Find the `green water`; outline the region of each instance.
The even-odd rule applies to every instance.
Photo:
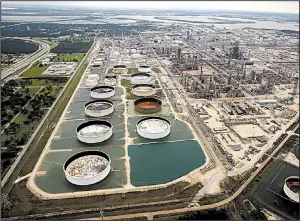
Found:
[[[184,175],[201,166],[205,163],[205,155],[200,145],[194,140],[189,140],[185,141],[170,142],[156,143],[150,143],[141,145],[130,145],[128,148],[130,158],[131,172],[131,183],[135,186],[141,186],[163,184],[174,180]]]

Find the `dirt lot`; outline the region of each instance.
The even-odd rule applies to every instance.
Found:
[[[170,200],[181,200],[185,198],[188,198],[196,193],[200,188],[199,184],[193,185],[188,187],[188,183],[181,182],[177,184],[172,185],[169,187],[162,189],[153,190],[144,192],[131,193],[127,193],[125,197],[120,194],[116,194],[104,196],[95,196],[79,198],[59,200],[41,200],[34,196],[26,187],[26,181],[22,181],[14,186],[10,194],[10,200],[13,202],[10,211],[6,210],[2,210],[2,218],[9,217],[22,216],[58,212],[62,211],[79,210],[93,208],[95,209],[119,206],[125,206],[135,204],[155,202]],[[96,211],[89,211],[88,214],[92,214]]]

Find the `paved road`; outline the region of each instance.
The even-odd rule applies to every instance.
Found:
[[[18,38],[14,38],[17,39],[22,39],[27,41],[31,41],[39,44],[39,50],[34,53],[26,57],[20,61],[8,68],[3,70],[1,73],[1,81],[4,82],[5,82],[15,77],[15,73],[17,72],[28,65],[29,64],[33,64],[35,62],[40,59],[40,57],[50,52],[50,46],[44,42],[30,39]],[[24,70],[24,71],[31,67],[30,65]]]

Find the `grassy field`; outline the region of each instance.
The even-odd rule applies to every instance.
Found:
[[[133,74],[138,73],[138,68],[129,68],[128,71],[129,74]]]
[[[44,71],[48,68],[48,65],[42,66],[44,67],[39,67],[39,65],[35,65],[29,69],[22,74],[22,76],[27,77],[34,77],[38,76]]]
[[[50,45],[50,49],[55,48],[58,44],[52,41],[47,43]]]
[[[59,54],[51,61],[56,62],[61,61],[68,62],[72,62],[74,58],[75,59],[79,62],[84,58],[85,54],[86,53],[74,53],[70,54]]]
[[[156,68],[152,68],[152,72],[153,71],[156,73],[162,73],[160,69],[155,67]]]
[[[29,91],[29,94],[32,98],[40,89],[40,87],[28,87]],[[17,91],[20,92],[22,92],[26,90],[26,87],[25,89],[21,88]]]

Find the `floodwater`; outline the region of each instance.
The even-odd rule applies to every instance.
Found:
[[[293,166],[289,164],[281,162],[273,162],[267,170],[260,179],[254,188],[258,188],[254,191],[253,197],[261,202],[265,205],[267,209],[274,210],[274,212],[283,213],[287,217],[283,219],[289,219],[293,220],[299,218],[299,204],[291,202],[285,199],[286,197],[283,191],[284,182],[287,177],[292,176],[299,176],[299,168]],[[277,202],[277,206],[276,207],[275,202]]]
[[[50,150],[42,161],[42,165],[37,170],[46,172],[45,175],[39,175],[35,177],[35,183],[43,191],[54,194],[59,193],[64,193],[82,191],[88,191],[102,189],[120,188],[127,183],[127,179],[125,169],[125,161],[123,158],[125,155],[125,139],[124,141],[125,132],[124,134],[125,127],[123,115],[124,109],[124,105],[121,101],[120,97],[124,92],[122,88],[116,87],[116,95],[109,99],[114,103],[115,111],[111,114],[100,119],[108,121],[113,125],[113,130],[114,132],[111,138],[101,143],[95,144],[86,144],[81,142],[77,139],[76,130],[77,126],[88,120],[94,120],[100,118],[92,118],[85,115],[84,108],[85,103],[94,99],[90,95],[90,89],[85,87],[85,79],[83,79],[83,83],[79,84],[82,86],[75,92],[75,95],[64,117],[64,121],[60,124],[54,138],[51,141],[49,149]],[[111,166],[113,170],[110,173],[104,180],[96,184],[87,186],[77,186],[68,182],[64,175],[63,166],[64,162],[71,156],[81,151],[85,151],[86,150],[99,150],[108,154],[111,159]]]
[[[181,141],[157,143],[151,143],[139,145],[130,145],[128,148],[130,158],[131,172],[131,183],[135,186],[141,186],[156,185],[170,182],[187,174],[197,168],[205,164],[205,156],[203,151],[197,141],[193,140],[187,140],[185,141]]]
[[[213,19],[227,20],[236,21],[250,21],[256,23],[249,23],[227,24],[212,24],[219,28],[237,29],[244,28],[257,28],[272,29],[283,30],[281,29],[299,31],[299,24],[290,22],[291,23],[280,23],[273,21],[262,21],[246,19],[238,18],[232,18],[213,16],[154,16],[132,15],[120,15],[112,17],[108,17],[104,19],[95,18],[94,20],[80,20],[60,21],[58,20],[66,19],[61,16],[8,16],[6,15],[1,17],[2,21],[18,21],[37,22],[48,21],[61,23],[68,24],[101,24],[105,23],[120,24],[125,24],[134,23],[138,20],[151,21],[163,22],[166,24],[175,23],[189,23],[189,21],[215,22],[217,21]],[[162,19],[157,19],[154,17],[162,17],[171,19],[175,19],[186,20],[186,22],[182,22],[166,20]],[[113,19],[115,18],[125,18],[123,19]],[[75,18],[71,16],[67,18]],[[197,25],[197,22],[192,24]],[[198,25],[204,25],[199,23]],[[210,23],[205,25],[211,25]]]

